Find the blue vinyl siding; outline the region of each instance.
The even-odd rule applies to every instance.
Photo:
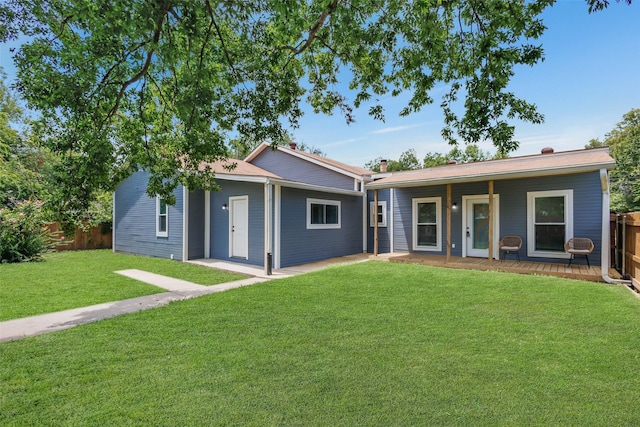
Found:
[[[221,192],[210,192],[210,212],[211,216],[210,231],[211,258],[255,265],[264,266],[264,184],[220,180]],[[229,205],[229,198],[237,196],[248,196],[249,221],[248,226],[249,240],[248,259],[229,258],[229,219],[230,211],[221,209],[223,204]]]
[[[189,193],[189,207],[188,212],[189,216],[188,231],[188,258],[193,259],[204,258],[204,243],[205,223],[204,219],[205,195],[204,190],[197,190]]]
[[[378,201],[387,201],[387,227],[378,227],[378,253],[388,253],[391,251],[390,242],[391,227],[392,223],[391,218],[391,210],[390,189],[384,189],[382,190],[378,190]],[[370,205],[374,200],[374,191],[367,191],[367,221],[366,225],[367,229],[367,252],[372,253],[374,252],[374,227],[370,226],[371,216]]]
[[[521,259],[543,262],[566,262],[566,260],[527,257],[527,192],[573,189],[573,237],[586,237],[591,239],[595,246],[593,253],[588,257],[593,265],[599,265],[602,247],[601,240],[602,196],[599,172],[572,175],[503,181],[495,181],[494,192],[501,194],[501,226],[500,235],[515,234],[521,236],[523,240],[523,246],[520,252]],[[585,261],[578,259],[578,264]]]
[[[175,260],[182,260],[183,238],[183,187],[179,186],[174,192],[176,199],[176,204],[168,207],[168,237],[156,237],[156,198],[149,197],[146,193],[148,179],[149,175],[144,172],[136,172],[119,185],[115,193],[115,208],[114,212],[115,220],[115,251],[165,258],[169,258],[173,254]]]
[[[563,259],[550,259],[527,256],[527,192],[573,189],[573,237],[587,237],[594,241],[595,249],[589,258],[593,266],[600,262],[601,250],[601,220],[602,196],[598,172],[580,174],[521,179],[494,181],[494,194],[500,195],[500,216],[499,235],[520,235],[524,241],[520,254],[520,259],[541,262],[567,262]],[[412,199],[420,197],[442,197],[442,230],[443,252],[434,254],[446,255],[446,185],[410,188],[398,188],[394,190],[394,251],[399,252],[412,252]],[[479,195],[488,195],[488,182],[469,183],[452,185],[452,201],[458,205],[457,211],[452,211],[451,224],[451,241],[457,246],[451,249],[452,256],[461,256],[463,235],[462,224],[462,196]]]
[[[289,188],[282,188],[281,213],[281,238],[280,242],[281,250],[281,267],[285,267],[336,257],[354,254],[362,252],[362,197],[322,193]],[[341,229],[306,229],[306,220],[307,198],[334,200],[341,201]]]
[[[446,213],[446,186],[437,186],[394,189],[394,251],[399,252],[413,252],[412,233],[412,209],[413,211],[412,200],[416,198],[437,197],[441,198],[443,211],[441,228],[442,232],[442,251],[438,252],[429,251],[428,254],[437,255],[446,254]],[[418,253],[424,253],[422,250]]]
[[[265,149],[250,163],[261,168],[269,171],[285,179],[304,183],[350,190],[354,190],[354,178],[349,177],[310,162],[282,152]]]

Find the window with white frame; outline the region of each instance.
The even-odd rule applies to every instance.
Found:
[[[340,219],[341,215],[341,202],[333,200],[311,199],[307,199],[307,229],[330,229],[341,228],[341,223]]]
[[[370,210],[369,215],[370,223],[370,227],[374,227],[376,219],[378,223],[378,227],[387,227],[387,201],[378,201],[377,209],[375,209],[375,202],[370,202]]]
[[[537,257],[566,258],[567,256],[564,250],[564,243],[573,236],[573,190],[556,190],[555,191],[527,192],[527,242],[528,256]]]
[[[441,229],[441,198],[437,197],[425,198],[413,199],[413,216],[412,220],[413,226],[413,249],[423,251],[441,251],[442,246]]]
[[[156,200],[156,237],[168,237],[168,208],[164,199],[157,195]]]

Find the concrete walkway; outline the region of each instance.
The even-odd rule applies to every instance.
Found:
[[[205,286],[156,274],[134,269],[117,271],[116,273],[147,283],[160,287],[168,291],[162,293],[56,312],[0,322],[0,342],[15,340],[27,337],[71,328],[80,325],[124,314],[132,313],[165,305],[173,301],[184,300],[240,287],[247,286],[277,278],[283,278],[324,268],[330,265],[350,263],[364,261],[369,258],[364,255],[356,255],[275,271],[272,276],[267,276],[258,268],[228,262],[212,260],[200,260],[194,263],[255,276],[242,280],[209,286]]]
[[[9,341],[31,336],[67,329],[80,325],[124,314],[132,313],[169,304],[170,302],[188,299],[267,281],[265,279],[256,277],[210,286],[204,286],[185,281],[138,270],[124,270],[117,273],[169,290],[168,292],[144,296],[123,300],[23,318],[0,322],[0,342]]]

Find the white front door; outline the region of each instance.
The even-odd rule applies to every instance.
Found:
[[[229,220],[229,243],[230,247],[229,249],[230,257],[235,257],[248,259],[248,224],[249,220],[248,211],[248,196],[240,196],[238,197],[230,197],[229,200],[230,211]]]
[[[463,256],[488,258],[489,234],[489,198],[487,194],[486,196],[464,196],[463,211]],[[498,257],[499,215],[499,199],[498,195],[494,195],[494,207],[493,236],[494,258]]]

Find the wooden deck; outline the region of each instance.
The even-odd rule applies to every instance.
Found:
[[[601,267],[576,264],[568,266],[566,261],[562,263],[548,263],[524,261],[519,262],[511,259],[504,260],[493,260],[491,266],[487,258],[457,257],[452,257],[447,264],[445,256],[414,254],[381,254],[376,257],[371,255],[371,259],[387,260],[391,262],[406,263],[412,263],[451,268],[492,271],[499,271],[526,274],[546,275],[581,280],[603,282],[601,271]],[[613,269],[609,269],[609,276],[613,278],[620,278],[619,274]]]

